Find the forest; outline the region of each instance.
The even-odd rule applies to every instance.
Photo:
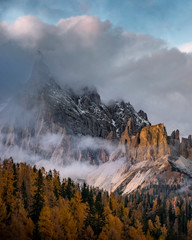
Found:
[[[120,240],[157,240],[180,240],[184,239],[188,240],[192,240],[192,201],[191,194],[177,191],[178,186],[161,186],[152,185],[147,189],[140,189],[126,196],[116,193],[109,193],[101,189],[91,187],[84,183],[80,184],[73,182],[70,178],[62,180],[59,174],[56,170],[46,172],[44,168],[39,169],[35,166],[31,166],[25,163],[15,163],[12,158],[0,162],[0,240],[17,239],[28,240],[32,239],[39,240],[95,240]]]

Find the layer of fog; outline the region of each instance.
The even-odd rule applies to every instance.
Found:
[[[56,169],[58,171],[61,178],[61,179],[66,178],[70,178],[74,180],[75,181],[82,182],[86,182],[90,184],[88,181],[88,176],[98,168],[98,166],[90,165],[89,163],[83,162],[84,163],[80,162],[74,161],[69,165],[65,166],[61,166],[53,163],[49,161],[42,160],[38,162],[37,161],[36,166],[39,168],[43,167],[47,171]]]
[[[18,146],[14,146],[6,150],[5,145],[4,147],[1,143],[0,146],[0,160],[9,159],[11,156],[15,162],[17,163],[24,162],[33,166],[35,165],[38,169],[39,168],[43,167],[47,171],[56,169],[59,172],[61,179],[70,177],[71,178],[75,181],[80,181],[78,180],[87,181],[87,177],[90,173],[96,169],[97,169],[97,166],[92,165],[87,162],[79,162],[73,159],[69,159],[70,164],[64,166],[53,162],[47,159],[42,159],[41,155],[26,151],[22,149],[22,151]]]
[[[33,151],[26,149],[22,146],[18,146],[17,143],[12,144],[7,146],[4,139],[15,139],[15,133],[0,134],[0,160],[9,159],[11,156],[15,162],[25,162],[28,164],[35,165],[39,168],[40,167],[44,167],[47,171],[55,169],[60,173],[61,178],[65,178],[69,177],[75,180],[80,180],[87,181],[87,178],[90,173],[95,171],[99,167],[90,163],[88,159],[83,159],[82,162],[76,159],[68,157],[67,161],[63,159],[57,159],[57,156],[53,158],[52,157],[46,159],[37,151],[35,149],[36,145],[40,149],[44,151],[48,151],[52,150],[53,154],[61,146],[63,137],[62,133],[50,133],[50,132],[43,135],[30,138],[31,139],[25,138],[22,139],[23,142],[30,142],[30,145],[34,147]],[[73,146],[70,150],[72,155],[73,151],[82,151],[87,149],[95,151],[96,150],[105,149],[110,155],[114,152],[117,147],[117,145],[110,142],[110,141],[98,138],[94,138],[90,136],[71,136],[72,144]],[[102,164],[101,160],[97,160],[101,163]],[[111,171],[115,171],[112,168]]]

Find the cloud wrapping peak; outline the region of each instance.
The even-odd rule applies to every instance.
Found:
[[[191,92],[192,88],[191,79],[192,71],[191,67],[192,61],[192,56],[181,53],[178,49],[166,49],[166,45],[164,41],[145,34],[137,34],[116,28],[108,21],[101,21],[98,17],[87,16],[73,17],[66,19],[62,19],[55,25],[50,25],[33,16],[25,16],[17,19],[13,24],[0,23],[0,95],[13,91],[29,78],[34,59],[35,54],[38,49],[42,51],[50,70],[57,81],[63,86],[67,84],[78,89],[83,86],[96,86],[103,100],[108,101],[111,99],[122,98],[132,103],[138,110],[141,108],[147,112],[152,123],[164,122],[168,127],[169,132],[176,128],[181,128],[181,133],[185,135],[192,132],[191,124],[189,120],[192,116],[190,105],[192,101]]]

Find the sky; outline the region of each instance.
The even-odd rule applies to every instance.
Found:
[[[191,119],[192,115],[191,107],[192,101],[192,53],[192,20],[191,15],[192,1],[186,0],[99,0],[92,1],[88,0],[0,0],[0,105],[26,82],[30,77],[37,50],[41,50],[54,78],[62,85],[68,84],[79,88],[85,85],[96,86],[103,100],[107,102],[111,99],[123,99],[132,103],[136,110],[142,109],[147,112],[150,121],[154,124],[162,122],[166,125],[169,133],[175,129],[180,129],[181,135],[185,136],[192,133]]]
[[[62,18],[68,18],[72,16],[89,15],[98,17],[102,20],[110,20],[114,25],[123,27],[123,29],[139,33],[146,33],[164,39],[174,45],[179,45],[191,41],[192,35],[192,31],[191,27],[192,22],[191,17],[192,2],[188,0],[112,0],[51,0],[0,0],[0,20],[11,23],[21,16],[28,15],[38,16],[37,17],[48,23],[53,24],[57,23]]]

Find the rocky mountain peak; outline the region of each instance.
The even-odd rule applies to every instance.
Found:
[[[190,134],[188,137],[189,138],[182,138],[181,140],[180,149],[180,153],[184,158],[188,158],[188,159],[192,160],[192,139]]]
[[[175,129],[171,134],[171,135],[167,137],[168,143],[170,145],[171,153],[171,157],[174,158],[178,158],[176,157],[180,156],[180,134],[178,128],[175,132]]]
[[[143,110],[139,110],[138,114],[139,116],[147,121],[148,121],[148,119],[147,115]]]
[[[170,140],[175,140],[180,141],[180,134],[178,128],[175,132],[175,130],[171,133]]]
[[[35,58],[31,73],[31,75],[27,83],[27,87],[28,86],[34,90],[38,90],[45,86],[49,81],[49,79],[53,79],[51,72],[49,71],[49,67],[47,66],[45,62],[44,57],[40,52],[38,52]]]
[[[140,138],[140,147],[141,151],[140,156],[141,159],[142,155],[147,156],[144,158],[150,157],[155,160],[156,159],[166,155],[170,154],[170,151],[167,140],[167,134],[165,126],[162,124],[156,124],[158,125],[151,126],[147,126],[145,127],[141,130],[139,138]],[[143,152],[144,150],[144,154]]]
[[[72,147],[74,150],[72,136],[88,136],[101,138],[116,141],[120,138],[126,127],[128,120],[130,123],[130,135],[136,134],[145,126],[150,124],[146,116],[143,111],[144,119],[141,114],[137,113],[131,104],[123,101],[116,102],[110,105],[101,102],[100,96],[96,89],[86,87],[79,91],[75,91],[67,87],[61,87],[52,76],[42,58],[36,60],[29,82],[26,85],[18,95],[1,113],[0,124],[0,129],[7,133],[7,135],[4,134],[3,141],[8,146],[16,146],[21,151],[35,151],[41,157],[45,159],[51,159],[57,152],[57,160],[64,163],[67,156],[72,156],[77,160],[87,159],[89,162],[98,164],[107,160],[110,154],[102,149],[98,150],[87,150],[82,153],[79,149],[77,154],[73,156]],[[41,138],[48,134],[58,134],[62,135],[59,143],[55,145],[55,149],[51,148],[45,150],[44,146],[41,146]],[[6,121],[9,116],[12,112],[12,122]],[[1,121],[4,117],[5,121]]]
[[[87,98],[91,103],[95,103],[97,105],[101,104],[101,101],[100,96],[97,91],[96,88],[92,88],[94,87],[90,88],[86,87],[82,89],[82,98],[85,98],[83,99]]]
[[[181,156],[187,159],[188,159],[192,160],[192,138],[190,134],[187,138],[183,137],[181,138],[181,142],[180,140],[179,131],[177,128],[177,130],[172,132],[171,136],[168,136],[168,142],[170,146],[171,150],[171,158],[175,159]]]
[[[143,127],[139,133],[133,134],[132,129],[132,122],[130,118],[125,130],[122,135],[121,140],[121,144],[123,147],[123,151],[127,158],[132,160],[133,161],[137,162],[138,161],[143,161],[148,159],[155,160],[162,157],[163,156],[170,154],[170,149],[168,145],[167,138],[167,134],[165,126],[162,124],[158,124],[153,126],[149,126]]]

